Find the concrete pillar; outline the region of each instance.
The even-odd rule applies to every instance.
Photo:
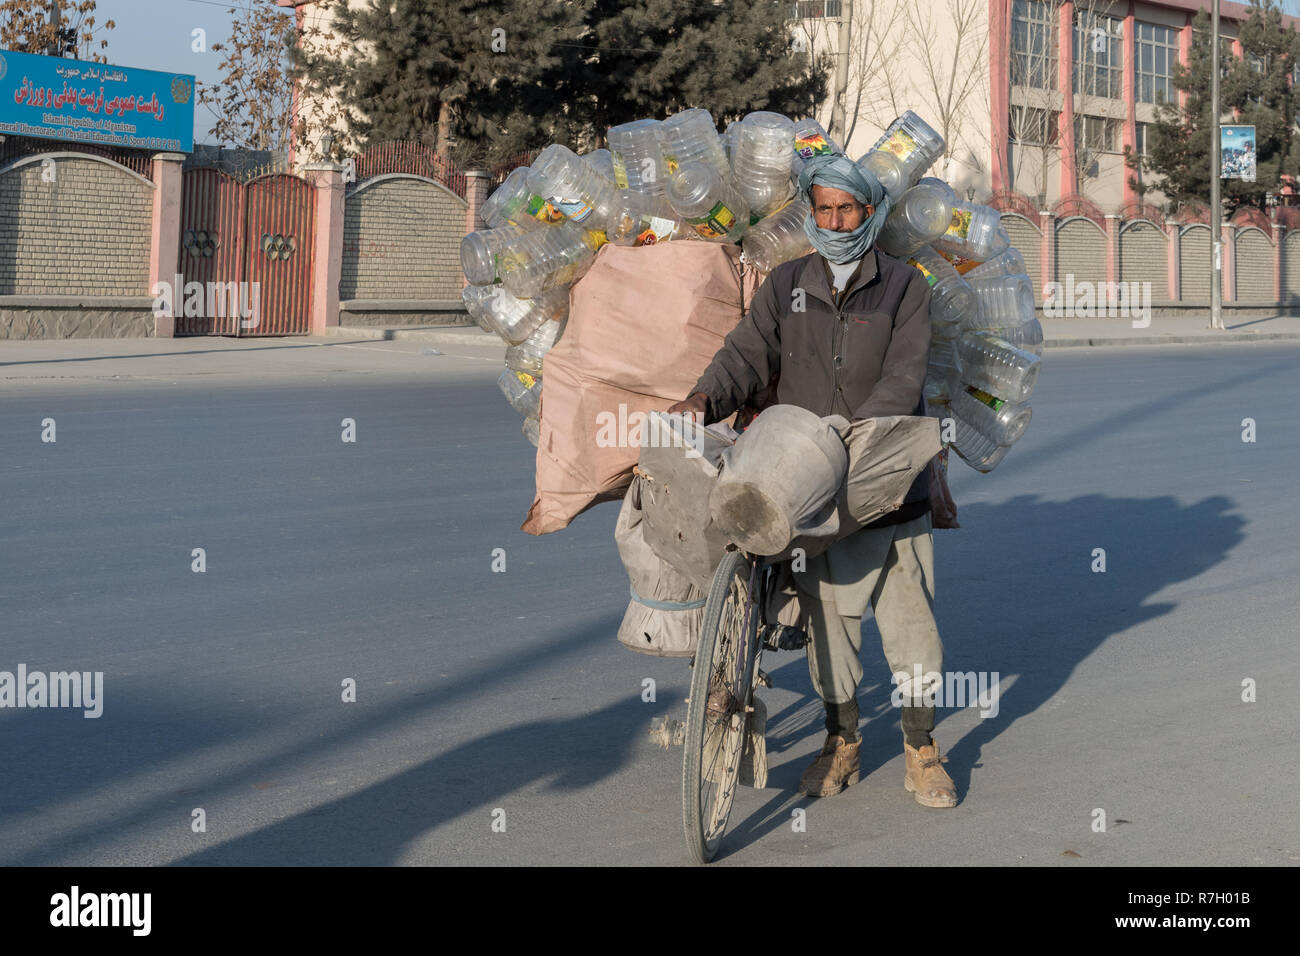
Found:
[[[1060,155],[1060,194],[1063,198],[1075,195],[1078,190],[1077,180],[1076,145],[1074,133],[1073,74],[1073,32],[1074,0],[1064,0],[1059,9],[1058,22],[1058,88],[1062,92],[1063,108],[1059,125]]]
[[[1125,104],[1125,118],[1123,122],[1121,152],[1126,145],[1136,152],[1136,89],[1135,74],[1136,52],[1136,36],[1135,0],[1129,0],[1124,21],[1123,60],[1125,67],[1122,77],[1122,94]],[[1123,204],[1125,206],[1137,201],[1139,197],[1129,181],[1131,175],[1137,178],[1141,178],[1141,173],[1132,173],[1126,168],[1124,173]]]
[[[1237,297],[1235,266],[1235,243],[1237,228],[1224,221],[1221,225],[1222,249],[1223,302],[1236,301]]]
[[[310,327],[312,335],[324,335],[327,327],[337,327],[340,323],[340,307],[339,288],[341,279],[345,205],[345,189],[342,166],[328,162],[305,165],[302,175],[316,187],[315,231]]]
[[[1040,260],[1042,264],[1041,271],[1041,287],[1045,288],[1048,282],[1057,282],[1055,255],[1055,217],[1052,212],[1045,210],[1039,210],[1041,238]]]
[[[466,234],[488,228],[481,216],[481,207],[491,191],[491,175],[485,170],[470,170],[465,173],[466,181],[466,197],[467,205],[465,227]],[[462,276],[462,286],[468,286],[468,279]]]
[[[1108,284],[1120,281],[1119,273],[1120,269],[1119,253],[1120,233],[1121,223],[1118,216],[1111,214],[1105,214],[1106,251],[1106,271]]]
[[[1009,42],[1010,32],[1010,0],[989,0],[990,31],[989,36],[989,90],[991,114],[991,191],[996,193],[1010,188],[1009,157],[1009,100],[1010,78]],[[1046,192],[1045,170],[1042,189]]]
[[[1275,301],[1281,303],[1283,297],[1282,292],[1283,288],[1284,252],[1283,242],[1285,235],[1285,227],[1274,220],[1271,225],[1274,248],[1273,279],[1273,297]]]
[[[1167,245],[1168,253],[1167,274],[1169,298],[1174,301],[1181,301],[1180,253],[1181,235],[1181,226],[1177,223],[1166,220],[1164,226],[1169,238]]]
[[[184,153],[158,153],[153,158],[153,181],[155,185],[151,215],[151,242],[148,277],[151,296],[155,282],[173,283],[179,268],[181,239],[182,165],[186,158]],[[175,321],[174,316],[155,317],[154,335],[160,337],[175,337]],[[181,303],[183,290],[175,289],[172,298],[174,303]]]

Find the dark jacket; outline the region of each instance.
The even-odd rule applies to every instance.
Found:
[[[831,289],[831,274],[825,260],[817,252],[777,266],[759,288],[749,310],[724,343],[689,394],[702,393],[708,397],[707,422],[718,421],[753,399],[779,372],[776,402],[801,406],[821,416],[839,414],[850,420],[884,416],[924,414],[922,390],[927,368],[930,334],[930,287],[921,271],[872,247],[837,300]],[[928,472],[922,471],[908,492],[902,507],[870,524],[870,528],[911,520],[928,511]]]

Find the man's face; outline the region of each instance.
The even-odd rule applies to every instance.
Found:
[[[874,205],[860,203],[851,193],[838,189],[814,185],[811,190],[814,221],[818,227],[838,232],[851,232],[859,227],[865,219],[874,213]]]

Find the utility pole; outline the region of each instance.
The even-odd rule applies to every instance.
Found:
[[[846,107],[851,35],[851,24],[853,8],[852,0],[841,0],[841,14],[838,39],[838,57],[836,69],[835,86],[830,135],[844,141],[847,137]],[[841,146],[847,149],[847,142],[841,142]]]
[[[1221,169],[1220,115],[1219,96],[1219,59],[1220,53],[1219,32],[1220,0],[1212,0],[1212,51],[1211,76],[1212,150],[1211,177],[1211,233],[1213,256],[1213,267],[1211,297],[1211,329],[1223,329],[1222,310],[1222,256],[1220,179]]]

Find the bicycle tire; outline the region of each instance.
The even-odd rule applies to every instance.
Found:
[[[750,601],[749,585],[754,559],[737,550],[728,552],[716,569],[706,604],[693,669],[687,714],[683,764],[683,824],[688,850],[697,863],[707,863],[715,856],[726,828],[738,780],[739,763],[745,736],[745,720],[756,660],[757,608],[752,609],[748,635],[745,631],[745,613]],[[708,707],[713,675],[719,668],[729,664],[734,672],[728,684],[735,706],[729,706],[727,716],[717,726],[716,734],[711,735]],[[706,759],[715,778],[710,780],[705,773]],[[738,651],[746,655],[743,660],[736,660]],[[705,747],[718,751],[711,755]],[[715,769],[721,757],[722,768]]]

